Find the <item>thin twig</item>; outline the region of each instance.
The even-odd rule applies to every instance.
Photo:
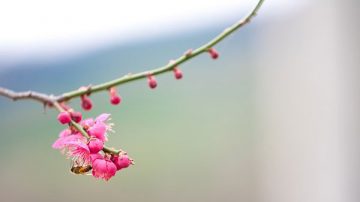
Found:
[[[245,17],[241,20],[231,26],[227,28],[217,36],[205,44],[194,50],[189,54],[185,54],[168,64],[167,65],[150,70],[134,74],[129,74],[114,80],[99,84],[86,89],[85,88],[65,93],[58,97],[57,100],[59,102],[70,100],[70,99],[81,96],[81,95],[93,93],[109,89],[109,88],[140,79],[145,78],[150,74],[155,75],[161,74],[172,70],[177,66],[209,50],[209,48],[213,47],[232,33],[242,27],[246,24],[250,22],[251,19],[255,16],[257,12],[260,8],[264,1],[265,0],[259,0],[259,1],[252,11]]]
[[[259,0],[257,4],[251,12],[245,17],[241,20],[231,26],[227,28],[217,36],[205,44],[194,50],[189,54],[185,54],[175,60],[167,65],[150,70],[134,74],[128,74],[119,78],[100,84],[92,86],[88,88],[80,88],[80,89],[68,92],[56,97],[49,95],[32,91],[24,92],[15,92],[11,90],[0,87],[0,95],[7,97],[14,100],[27,99],[31,99],[39,101],[45,104],[52,103],[55,101],[60,103],[83,95],[97,92],[107,90],[112,87],[116,86],[140,79],[145,78],[150,74],[155,75],[161,74],[173,70],[177,66],[188,61],[193,58],[207,51],[231,34],[248,23],[255,16],[257,12],[260,8],[264,1],[265,0]]]
[[[9,89],[8,89],[1,87],[0,88],[0,95],[11,99],[14,101],[28,99],[39,101],[45,104],[48,103],[54,103],[52,102],[56,99],[54,97],[49,95],[37,92],[32,91],[20,92],[15,92]]]

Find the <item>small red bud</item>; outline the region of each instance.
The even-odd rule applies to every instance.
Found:
[[[76,122],[77,123],[79,123],[82,119],[82,114],[79,112],[74,111],[76,112],[71,112],[71,116],[72,120]]]
[[[64,111],[65,112],[60,112],[58,116],[57,117],[58,121],[62,124],[67,124],[71,122],[71,117],[69,113]]]
[[[217,52],[218,51],[213,48],[209,48],[208,51],[212,59],[217,59],[219,57],[219,53]]]
[[[112,96],[110,100],[111,102],[111,104],[116,105],[117,105],[121,102],[121,98],[117,95],[116,96]]]
[[[148,76],[148,84],[151,89],[153,89],[157,87],[157,82],[154,76],[150,74]]]
[[[84,110],[91,110],[92,108],[92,103],[91,99],[87,96],[86,95],[82,95],[81,98],[81,105]]]
[[[173,70],[175,78],[179,80],[180,79],[184,76],[183,75],[180,69],[176,67],[173,69]]]
[[[116,105],[120,104],[121,100],[121,98],[118,94],[115,87],[112,87],[112,89],[111,87],[109,91],[110,95],[110,100],[111,104]]]

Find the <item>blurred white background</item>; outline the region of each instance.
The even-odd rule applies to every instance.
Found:
[[[89,51],[115,43],[130,43],[136,41],[181,34],[191,31],[195,32],[204,28],[226,23],[230,25],[235,20],[249,12],[257,4],[256,0],[178,0],[154,0],[150,1],[138,0],[129,1],[107,0],[103,1],[75,0],[35,0],[31,1],[25,0],[1,0],[0,5],[0,65],[0,70],[28,59],[37,59],[44,60],[48,57],[68,56],[78,53]],[[262,10],[262,15],[268,17],[285,17],[290,12],[299,11],[307,4],[307,0],[301,1],[274,0],[265,3]],[[258,19],[253,23],[257,23],[262,19]]]

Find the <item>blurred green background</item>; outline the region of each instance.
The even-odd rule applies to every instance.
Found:
[[[44,110],[38,103],[0,99],[0,201],[175,201],[208,201],[285,202],[322,201],[330,202],[359,201],[359,158],[359,105],[360,101],[359,76],[359,30],[354,24],[358,16],[358,1],[310,1],[305,6],[270,14],[271,1],[265,3],[264,10],[246,27],[216,46],[221,58],[215,61],[204,55],[182,65],[184,78],[177,82],[170,73],[157,77],[159,87],[153,90],[148,89],[146,80],[141,80],[124,85],[118,88],[123,100],[120,106],[111,106],[106,92],[91,95],[95,106],[92,111],[82,113],[86,117],[94,117],[101,113],[111,113],[116,133],[110,136],[108,145],[123,148],[136,161],[136,165],[119,173],[107,183],[88,176],[75,176],[70,173],[70,163],[59,152],[50,147],[63,127],[58,124],[55,110]],[[76,89],[82,85],[97,84],[129,73],[142,71],[166,64],[170,59],[178,57],[188,49],[197,47],[210,39],[239,17],[236,13],[232,20],[180,33],[127,43],[115,43],[62,59],[24,61],[13,68],[8,68],[0,72],[0,86],[20,91],[29,89],[42,92],[57,94]],[[79,100],[73,100],[71,106],[80,111]]]

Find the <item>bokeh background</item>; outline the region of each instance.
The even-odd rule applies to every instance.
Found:
[[[146,81],[142,80],[121,86],[119,91],[124,100],[120,106],[110,106],[107,93],[93,94],[94,109],[83,116],[92,117],[104,112],[111,113],[116,133],[110,136],[110,145],[123,148],[136,160],[136,165],[121,172],[108,183],[86,176],[74,176],[69,172],[70,164],[59,152],[52,149],[51,145],[63,127],[57,123],[55,110],[44,110],[37,102],[14,102],[0,97],[0,201],[177,201],[312,202],[316,201],[331,202],[359,201],[360,140],[359,135],[360,77],[358,11],[360,2],[351,0],[297,1],[274,0],[266,2],[254,21],[218,45],[221,56],[219,60],[214,61],[203,55],[181,66],[184,73],[184,80],[174,81],[172,73],[158,76],[159,87],[155,90],[149,90]],[[0,86],[22,91],[29,89],[47,93],[59,94],[89,84],[97,84],[131,72],[138,72],[166,64],[169,59],[176,58],[189,48],[197,47],[210,39],[250,10],[257,1],[163,1],[105,2],[77,1],[17,1],[0,2]],[[72,106],[80,111],[79,101],[74,99]]]

